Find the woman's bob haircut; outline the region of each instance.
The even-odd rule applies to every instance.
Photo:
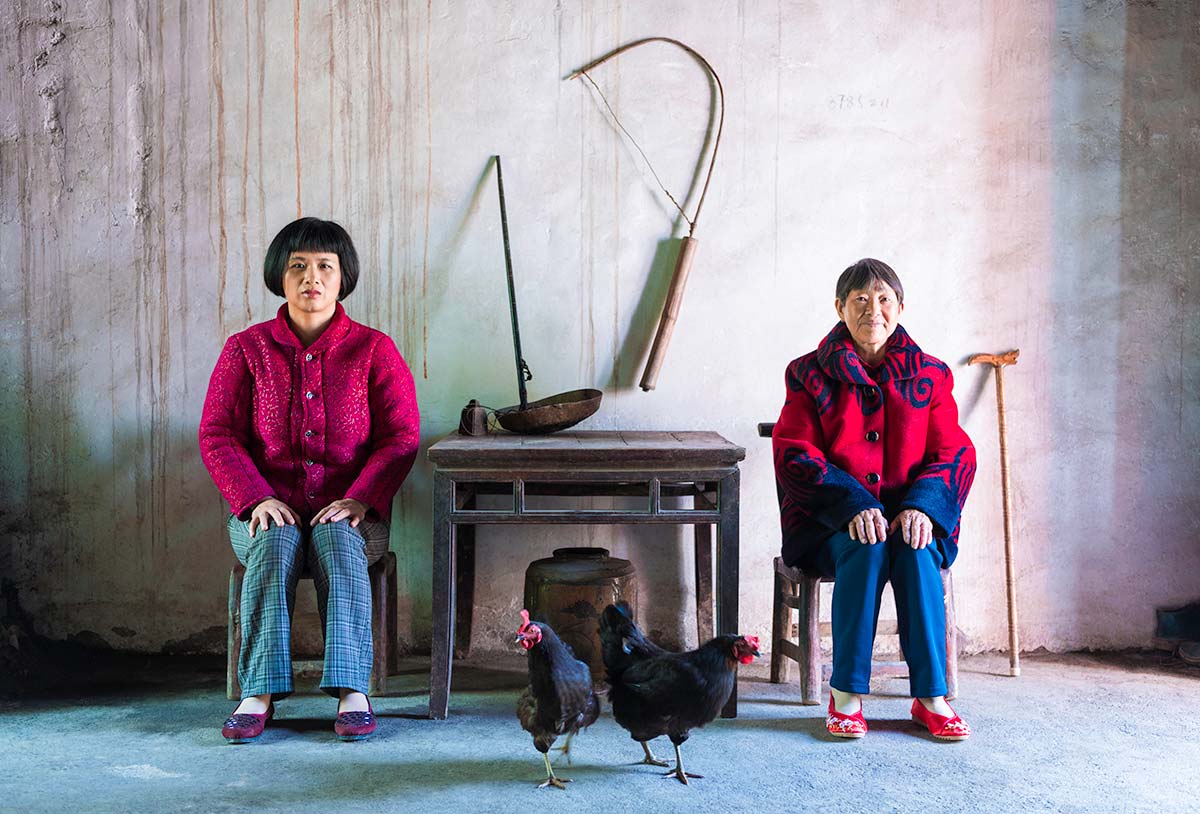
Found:
[[[873,288],[876,283],[885,283],[894,291],[900,304],[904,304],[904,291],[897,274],[889,265],[879,260],[871,258],[863,258],[847,268],[840,276],[836,285],[836,298],[844,304],[852,291]]]
[[[306,216],[289,223],[275,236],[267,250],[263,266],[264,280],[268,289],[277,296],[284,297],[283,277],[290,255],[294,252],[322,252],[333,253],[338,256],[341,273],[341,283],[338,300],[342,300],[349,296],[356,286],[359,275],[358,256],[352,241],[345,229],[337,223]]]

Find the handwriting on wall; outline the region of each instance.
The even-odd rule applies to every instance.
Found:
[[[836,93],[829,96],[827,100],[827,105],[830,111],[845,111],[875,109],[887,109],[890,104],[890,97],[859,93]]]

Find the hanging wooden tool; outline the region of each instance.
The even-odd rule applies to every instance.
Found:
[[[993,366],[995,375],[998,415],[999,439],[1005,552],[1006,580],[1009,635],[1010,676],[1020,676],[1015,570],[1011,514],[1011,495],[1008,459],[1006,417],[1004,400],[1002,370],[1005,366],[1016,365],[1020,350],[1013,350],[1000,355],[986,354],[975,354],[969,357],[968,365],[987,364]]]
[[[722,134],[725,106],[723,86],[719,77],[709,62],[691,47],[675,39],[663,37],[648,37],[628,43],[593,61],[571,74],[568,80],[583,76],[591,83],[604,102],[617,125],[637,148],[661,188],[678,210],[689,227],[688,235],[683,237],[669,289],[649,356],[639,385],[646,393],[654,389],[681,309],[684,292],[697,247],[696,230],[699,217],[713,172]],[[643,152],[617,118],[588,71],[629,50],[651,42],[661,42],[674,45],[682,49],[698,61],[713,79],[717,89],[720,108],[717,130],[708,169],[693,217],[689,218],[682,207],[661,182]]]
[[[500,157],[495,155],[495,160],[510,312],[517,376],[519,404],[496,411],[496,417],[502,427],[514,433],[529,434],[547,434],[573,426],[596,412],[600,405],[602,392],[595,389],[579,389],[557,394],[534,402],[528,402],[526,382],[533,379],[533,375],[522,354],[505,198]]]

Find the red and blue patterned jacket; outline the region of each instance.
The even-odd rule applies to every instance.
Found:
[[[868,369],[855,352],[848,328],[840,321],[814,351],[791,362],[786,369],[786,400],[773,433],[773,451],[781,513],[784,561],[790,566],[810,567],[818,545],[834,532],[845,530],[852,516],[870,507],[882,510],[889,523],[906,507],[922,511],[932,520],[935,537],[951,542],[948,553],[952,558],[957,545],[959,516],[976,471],[975,447],[958,422],[958,410],[952,395],[953,377],[947,365],[922,351],[900,325],[894,330],[880,367]]]

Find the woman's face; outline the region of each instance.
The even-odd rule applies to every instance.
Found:
[[[295,311],[317,315],[326,313],[333,314],[341,287],[341,271],[339,258],[336,253],[322,252],[297,252],[290,253],[283,277],[283,289],[289,308]]]
[[[849,292],[845,302],[835,298],[835,305],[839,318],[844,321],[856,345],[865,348],[877,348],[885,344],[894,332],[903,309],[893,289],[885,283],[877,280],[870,288],[856,289]]]

